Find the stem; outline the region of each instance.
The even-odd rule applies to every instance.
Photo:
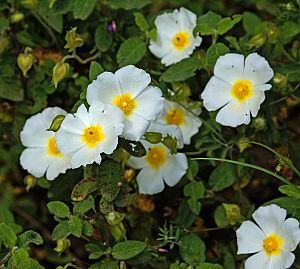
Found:
[[[75,54],[68,55],[64,56],[64,59],[63,57],[62,62],[64,62],[69,59],[76,59],[79,63],[84,64],[86,64],[91,61],[101,56],[101,52],[97,52],[96,54],[88,58],[84,59],[83,59],[79,56]]]
[[[7,263],[10,258],[11,258],[13,250],[17,249],[17,247],[13,247],[13,249],[12,249],[4,256],[2,260],[0,260],[0,267],[4,265],[5,265],[6,261]]]
[[[286,184],[293,186],[295,185],[281,176],[267,169],[252,164],[231,160],[219,158],[194,158],[191,160],[198,160],[215,161],[221,161],[229,163],[243,166],[258,170],[265,173],[277,178],[278,179]]]

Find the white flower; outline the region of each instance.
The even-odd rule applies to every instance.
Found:
[[[261,207],[255,211],[252,215],[258,226],[250,221],[245,221],[236,232],[237,236],[238,254],[243,254],[256,253],[256,254],[248,258],[245,263],[245,269],[283,269],[288,268],[293,264],[295,257],[291,251],[294,251],[299,243],[300,239],[300,234],[299,223],[296,219],[292,218],[285,219],[287,214],[286,210],[274,204],[262,207]]]
[[[142,169],[137,176],[137,181],[140,193],[149,194],[154,194],[163,191],[164,187],[164,182],[171,187],[178,183],[179,181],[186,172],[188,166],[186,157],[184,153],[171,154],[168,148],[161,143],[156,144],[152,144],[142,139],[141,142],[145,148],[147,152],[145,156],[140,158],[130,157],[128,164],[135,169]]]
[[[131,65],[119,69],[115,74],[109,72],[105,72],[99,75],[87,88],[87,102],[91,105],[98,101],[107,104],[113,104],[124,112],[125,118],[125,126],[123,134],[124,137],[131,140],[138,141],[143,135],[149,126],[151,121],[156,119],[163,109],[163,97],[160,89],[152,86],[148,86],[151,80],[150,75],[143,70]]]
[[[197,18],[195,14],[185,8],[181,7],[179,11],[175,10],[171,13],[165,13],[156,17],[155,23],[157,30],[157,36],[156,40],[150,40],[150,44],[149,48],[152,53],[157,57],[162,59],[161,62],[167,66],[178,62],[185,58],[187,58],[192,54],[193,50],[201,44],[203,38],[199,37],[194,38],[193,33],[196,23]]]
[[[153,132],[162,134],[163,137],[167,137],[168,135],[176,139],[177,141],[177,148],[183,148],[184,144],[183,142],[183,138],[181,130],[178,126],[174,125],[170,125],[154,121],[153,123],[152,121],[147,131],[148,132]]]
[[[118,143],[118,137],[122,132],[124,127],[123,120],[123,113],[115,107],[111,105],[105,105],[101,103],[94,103],[94,105],[90,106],[88,111],[83,104],[80,106],[75,114],[68,114],[62,123],[58,132],[57,131],[56,139],[58,147],[62,153],[71,155],[71,167],[75,168],[96,162],[100,165],[101,159],[100,153],[112,154]]]
[[[57,147],[55,132],[47,130],[50,126],[54,118],[58,115],[66,115],[67,112],[57,107],[43,109],[43,112],[36,114],[27,120],[20,134],[21,141],[24,146],[27,147],[22,153],[20,157],[20,163],[23,168],[36,177],[42,177],[46,173],[46,177],[49,181],[55,179],[60,173],[64,173],[69,168],[70,162],[70,157],[61,154]]]
[[[216,121],[223,125],[228,126],[235,127],[242,124],[250,124],[250,111],[253,117],[256,117],[261,104],[265,98],[265,91],[269,90],[272,86],[266,83],[272,78],[274,74],[267,61],[256,53],[251,53],[245,60],[243,55],[230,53],[219,58],[216,63],[214,69],[214,76],[210,79],[201,96],[204,101],[204,107],[209,111],[213,111],[221,108],[216,117]]]
[[[170,125],[177,125],[181,130],[184,144],[190,144],[191,142],[191,137],[197,133],[199,129],[202,124],[202,121],[197,117],[187,110],[182,106],[174,102],[169,101],[165,99],[164,106],[164,111],[162,115],[157,121],[163,123]],[[198,113],[195,114],[199,114],[199,110]]]

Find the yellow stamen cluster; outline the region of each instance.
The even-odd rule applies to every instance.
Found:
[[[243,102],[250,98],[253,94],[253,88],[252,84],[250,80],[236,80],[234,84],[231,89],[231,92],[232,96],[240,102]]]
[[[104,140],[105,137],[102,131],[102,129],[100,125],[92,125],[90,126],[85,128],[81,137],[83,142],[86,143],[87,146],[91,148],[95,147],[97,144]]]
[[[179,126],[184,125],[184,111],[182,109],[178,108],[172,108],[167,111],[165,119],[168,125],[169,124],[173,124]]]
[[[63,156],[60,152],[57,146],[56,141],[54,137],[50,137],[48,140],[47,151],[48,149],[48,154],[51,156],[61,158]]]
[[[162,146],[154,146],[150,148],[145,158],[149,165],[154,169],[156,169],[161,166],[165,164],[167,160],[167,154],[166,149]]]
[[[275,256],[280,254],[282,245],[283,245],[283,239],[277,235],[275,234],[270,234],[263,242],[263,248],[267,254],[268,255],[270,256],[275,255]]]
[[[126,93],[115,97],[113,100],[113,104],[120,108],[123,112],[124,112],[125,116],[130,116],[135,109],[136,109],[137,105],[136,101],[132,98],[131,94]]]
[[[173,37],[172,42],[173,44],[177,50],[182,50],[187,47],[190,43],[189,34],[186,32],[179,32]]]

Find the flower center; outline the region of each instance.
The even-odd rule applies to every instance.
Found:
[[[252,84],[250,80],[236,80],[234,84],[231,89],[231,93],[233,97],[237,99],[239,102],[243,102],[250,98],[253,94],[253,88]]]
[[[263,247],[268,256],[275,255],[279,255],[281,250],[281,247],[283,243],[283,239],[277,235],[276,234],[272,234],[266,238],[263,242]]]
[[[171,109],[167,111],[165,121],[166,119],[167,124],[174,124],[180,126],[180,125],[184,125],[184,111],[182,109],[178,108],[171,108]]]
[[[137,106],[137,105],[136,101],[132,98],[131,94],[126,93],[115,97],[113,100],[113,104],[120,108],[123,112],[124,112],[125,116],[130,116]]]
[[[189,34],[186,32],[179,32],[173,37],[172,42],[173,44],[177,50],[182,50],[190,44]]]
[[[90,126],[85,128],[81,137],[83,142],[86,143],[87,146],[91,148],[96,147],[99,142],[103,141],[105,137],[102,131],[102,130],[101,126],[97,125],[92,125]]]
[[[164,164],[167,160],[167,154],[165,148],[161,146],[154,146],[149,149],[146,156],[146,160],[150,166],[154,169],[156,169]]]
[[[59,158],[63,157],[63,156],[60,152],[57,146],[56,141],[54,137],[50,137],[48,140],[47,151],[48,149],[48,154],[51,156]]]

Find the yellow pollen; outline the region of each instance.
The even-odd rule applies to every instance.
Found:
[[[56,141],[54,137],[50,137],[48,140],[48,147],[47,145],[48,154],[51,156],[59,158],[63,157],[63,155],[62,155],[57,147]]]
[[[172,124],[177,125],[179,126],[184,125],[184,111],[182,109],[178,108],[171,108],[171,109],[167,111],[165,121],[166,119],[167,124]]]
[[[120,108],[123,112],[124,112],[125,116],[130,116],[135,109],[136,109],[137,105],[136,101],[132,98],[131,94],[127,93],[120,95],[115,97],[113,100],[113,104]]]
[[[154,169],[156,169],[165,164],[167,160],[167,154],[165,148],[161,146],[154,146],[149,149],[145,158],[149,165]]]
[[[270,256],[275,255],[276,256],[280,254],[281,248],[283,243],[283,239],[277,235],[273,233],[274,234],[269,235],[263,242],[263,247],[266,253]]]
[[[99,143],[104,140],[105,137],[102,131],[102,129],[100,125],[92,125],[90,126],[85,128],[81,136],[82,141],[90,148],[92,148],[98,145],[98,143]]]
[[[252,84],[250,80],[236,80],[234,84],[231,89],[231,92],[232,96],[240,102],[243,102],[250,98],[253,94],[253,88]]]
[[[190,44],[189,34],[186,32],[179,32],[173,37],[172,42],[173,44],[177,50],[182,50]]]

